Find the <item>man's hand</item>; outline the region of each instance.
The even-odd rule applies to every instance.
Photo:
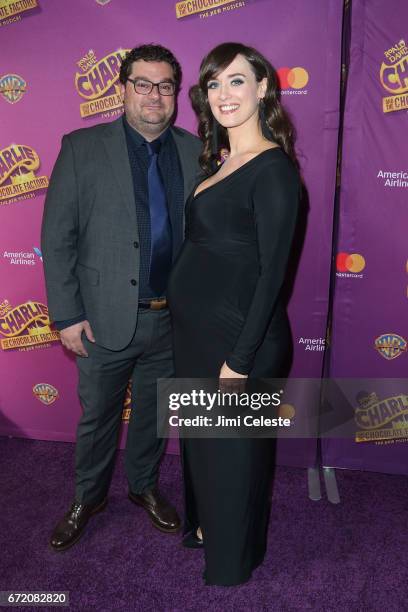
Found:
[[[68,327],[60,331],[60,337],[62,345],[69,350],[82,357],[88,357],[88,354],[81,340],[82,332],[85,332],[87,339],[91,342],[96,342],[90,325],[88,321],[85,320]]]

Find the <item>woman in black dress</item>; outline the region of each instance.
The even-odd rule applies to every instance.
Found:
[[[291,334],[281,293],[297,217],[300,183],[293,143],[293,128],[279,101],[276,74],[267,60],[255,50],[237,43],[225,43],[212,50],[201,64],[199,84],[189,93],[199,118],[199,132],[204,144],[201,165],[209,176],[195,188],[188,201],[186,212],[186,240],[169,280],[168,297],[173,319],[176,376],[180,378],[274,378],[286,376],[291,353]],[[186,502],[185,546],[204,548],[206,564],[204,575],[206,584],[235,585],[249,580],[253,569],[262,562],[265,553],[269,486],[273,465],[273,445],[270,439],[196,439],[181,440]],[[214,152],[225,145],[230,153],[225,162],[214,172]]]

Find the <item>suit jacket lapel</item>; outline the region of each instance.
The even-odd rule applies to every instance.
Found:
[[[113,170],[113,173],[116,178],[122,198],[127,207],[132,222],[137,228],[137,223],[136,208],[134,198],[134,190],[126,139],[124,131],[122,116],[108,125],[103,137],[104,145]]]

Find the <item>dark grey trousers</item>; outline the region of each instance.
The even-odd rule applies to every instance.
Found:
[[[112,351],[92,343],[85,338],[84,343],[89,356],[85,358],[78,357],[79,381],[78,390],[84,414],[78,423],[76,453],[76,501],[89,504],[100,502],[107,493],[113,469],[124,401],[129,378],[132,380],[132,409],[128,429],[125,457],[125,467],[130,490],[135,493],[141,493],[150,489],[156,484],[160,459],[164,449],[165,439],[157,438],[156,382],[158,378],[166,378],[174,376],[170,315],[167,309],[159,311],[140,309],[135,334],[129,346],[120,351]]]

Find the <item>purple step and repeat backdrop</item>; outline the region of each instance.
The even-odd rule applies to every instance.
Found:
[[[197,125],[186,94],[196,80],[201,59],[214,45],[231,39],[255,46],[269,58],[279,72],[283,101],[295,120],[298,132],[298,149],[309,198],[303,219],[302,250],[289,308],[295,347],[292,377],[320,377],[323,361],[329,286],[338,129],[341,54],[342,0],[316,0],[312,3],[301,0],[151,0],[0,0],[0,187],[1,289],[0,300],[1,434],[52,440],[73,441],[80,408],[76,393],[77,379],[74,359],[59,345],[58,334],[49,323],[40,246],[40,226],[46,189],[63,134],[78,128],[114,120],[122,111],[118,88],[118,67],[125,50],[146,42],[158,42],[172,49],[183,65],[184,79],[179,102],[178,124],[194,132]],[[279,440],[278,463],[306,467],[316,463],[317,440]],[[382,114],[382,97],[393,95],[373,85],[372,116],[384,134],[391,128],[402,143],[402,113]],[[387,212],[387,222],[402,211],[395,198],[404,191],[383,189],[376,207],[382,220]],[[384,265],[384,277],[398,264],[388,250],[391,235],[381,219],[377,219],[388,255],[372,263],[372,270]],[[131,407],[129,389],[124,408],[122,444]],[[384,49],[378,45],[378,69],[385,49],[396,43],[384,34]],[[317,405],[318,397],[307,397],[296,411]],[[376,137],[366,148],[376,156]],[[389,301],[405,305],[403,293]],[[385,333],[396,317],[383,320]],[[384,155],[378,163],[378,168],[388,169]],[[395,149],[395,162],[389,169],[401,168]],[[364,182],[372,179],[368,166],[364,173]],[[396,27],[395,40],[403,34]],[[173,439],[168,450],[177,449]],[[390,198],[392,207],[386,206],[386,197]],[[362,280],[360,290],[368,292]],[[402,273],[401,284],[408,280]],[[375,84],[379,74],[375,66]],[[122,313],[112,312],[112,319]],[[368,202],[364,214],[367,221]],[[364,117],[365,108],[358,111]],[[345,242],[345,249],[353,248]]]
[[[353,408],[355,421],[355,439],[327,440],[322,442],[323,464],[327,466],[408,474],[408,357],[407,350],[408,328],[408,262],[406,233],[408,225],[408,4],[405,0],[353,0],[351,18],[350,65],[345,107],[340,199],[340,217],[332,337],[330,353],[330,375],[334,378],[365,378],[356,394]]]

